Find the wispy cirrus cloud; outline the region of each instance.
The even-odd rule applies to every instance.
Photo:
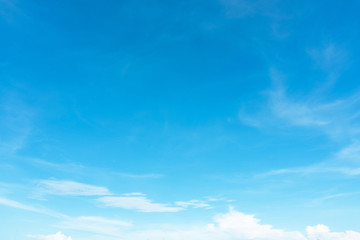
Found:
[[[164,175],[162,174],[148,173],[150,174],[139,174],[123,173],[116,173],[116,175],[120,176],[120,177],[136,179],[146,179],[151,178],[155,179],[164,177]]]
[[[17,5],[18,2],[13,0],[0,0],[0,19],[1,21],[1,17],[9,23],[13,21],[16,15],[17,16],[25,14],[19,9],[19,8]]]
[[[4,155],[13,157],[19,149],[23,148],[32,132],[34,127],[33,123],[35,116],[35,111],[28,106],[16,93],[11,93],[4,91],[3,95],[0,99],[0,116],[1,114],[0,123],[0,155]]]
[[[285,85],[287,76],[281,72],[276,68],[270,68],[269,76],[272,81],[272,86],[270,90],[265,91],[266,101],[263,105],[263,109],[254,114],[247,114],[244,110],[240,111],[239,118],[244,124],[255,127],[280,126],[291,126],[304,127],[316,129],[335,139],[358,135],[360,134],[360,126],[359,121],[360,113],[359,109],[360,105],[360,93],[356,92],[346,97],[340,97],[329,99],[327,93],[338,79],[341,73],[349,63],[348,53],[346,49],[333,43],[329,43],[317,48],[309,48],[305,51],[313,61],[313,65],[321,70],[326,74],[323,80],[311,91],[306,94],[298,95],[292,94]]]
[[[184,209],[183,207],[175,206],[173,206],[169,204],[155,203],[151,200],[146,197],[146,195],[141,194],[140,196],[139,194],[133,195],[126,195],[122,196],[109,196],[98,198],[97,201],[103,204],[108,207],[114,207],[132,210],[135,210],[141,212],[176,212],[180,211]]]
[[[344,68],[347,64],[348,60],[348,52],[343,48],[333,43],[329,43],[320,47],[314,48],[309,48],[308,47],[307,52],[309,55],[314,61],[317,66],[326,71],[332,72],[337,71]]]
[[[38,182],[39,192],[42,194],[64,195],[83,196],[95,196],[112,195],[112,194],[106,187],[96,186],[88,184],[81,183],[73,181],[63,180],[42,180]]]
[[[181,207],[186,208],[190,207],[197,208],[203,208],[208,209],[212,208],[211,205],[203,201],[197,200],[191,200],[189,201],[176,201],[174,204]]]
[[[343,174],[351,176],[355,176],[360,175],[360,168],[340,167],[330,167],[324,166],[326,167],[312,166],[307,166],[303,167],[299,167],[283,169],[272,170],[268,172],[263,174],[259,174],[258,176],[270,176],[274,175],[293,174],[305,174],[303,175],[309,174],[330,173],[336,173]]]
[[[128,227],[133,226],[131,222],[112,219],[96,216],[86,216],[72,217],[61,213],[46,209],[34,207],[30,205],[23,204],[23,203],[2,197],[0,197],[0,205],[3,205],[9,207],[41,214],[57,218],[61,220],[56,226],[62,229],[67,229],[76,230],[99,234],[106,235],[116,236],[120,236],[124,227]],[[64,234],[59,233],[52,235],[28,235],[29,238],[49,240],[60,240],[64,239],[68,240],[68,238],[64,238]]]
[[[39,212],[42,213],[43,211],[37,208],[27,205],[23,204],[13,200],[1,197],[0,198],[0,204],[3,205],[10,207],[19,209],[29,211],[35,212]]]
[[[270,109],[274,116],[286,121],[290,124],[300,126],[313,126],[320,127],[328,125],[331,122],[327,119],[322,117],[321,112],[325,109],[327,105],[313,105],[307,101],[302,100],[298,101],[289,99],[283,86],[280,83],[278,86],[269,92],[269,103]]]
[[[92,216],[82,216],[74,218],[69,218],[56,225],[62,229],[67,229],[83,231],[93,233],[105,235],[116,236],[120,236],[123,234],[124,228],[131,227],[132,223],[124,221],[117,220],[100,217]]]
[[[273,81],[273,88],[268,93],[268,103],[267,105],[273,118],[274,122],[278,121],[282,124],[286,123],[290,126],[307,127],[316,129],[324,133],[333,138],[337,139],[346,136],[346,137],[360,134],[360,128],[358,122],[360,102],[360,94],[358,93],[346,98],[340,98],[328,101],[321,101],[322,97],[317,94],[300,97],[290,97],[283,83],[285,81],[283,80],[284,76],[276,70],[272,69],[271,72],[271,77]]]
[[[342,193],[331,194],[321,197],[317,198],[312,200],[309,205],[312,206],[318,206],[322,204],[326,201],[329,201],[335,199],[349,197],[355,196],[360,194],[360,192],[340,192]]]
[[[54,217],[59,218],[63,218],[67,217],[66,215],[53,211],[47,209],[34,207],[30,205],[24,204],[14,200],[2,197],[0,197],[0,205],[3,205],[9,207],[27,211],[38,213]]]
[[[31,157],[17,156],[17,159],[37,166],[46,167],[55,171],[62,172],[73,173],[79,175],[83,177],[96,176],[100,178],[105,175],[108,176],[110,175],[115,178],[125,178],[137,180],[157,179],[165,177],[165,175],[157,173],[128,173],[124,172],[114,171],[114,169],[109,168],[95,167],[91,166],[87,166],[77,162],[57,163],[46,160],[41,158]]]
[[[346,146],[342,149],[336,154],[336,158],[340,161],[345,161],[355,163],[360,163],[360,145],[359,141],[356,140],[351,144],[347,146]]]
[[[136,192],[123,194],[120,196],[116,196],[105,187],[96,186],[78,182],[66,180],[41,180],[37,182],[38,188],[33,197],[38,198],[41,196],[48,194],[66,196],[104,196],[97,199],[97,201],[108,207],[114,207],[138,211],[141,212],[177,212],[190,207],[210,209],[210,205],[204,201],[197,200],[183,201],[177,201],[173,204],[154,203],[153,201],[147,198],[146,194]]]
[[[323,85],[306,94],[298,95],[292,94],[284,84],[287,77],[276,69],[272,68],[269,74],[272,81],[272,87],[265,94],[266,98],[264,106],[260,111],[254,114],[247,114],[242,110],[239,115],[240,120],[245,124],[253,127],[262,128],[273,128],[282,129],[286,128],[289,130],[304,129],[322,134],[330,140],[343,145],[335,156],[304,166],[299,166],[272,170],[260,175],[265,176],[270,176],[284,174],[308,174],[331,173],[352,176],[360,175],[360,144],[357,142],[360,137],[360,92],[356,92],[349,96],[345,97],[341,97],[329,98],[328,95],[324,95],[325,89],[330,87],[337,79],[340,73],[345,67],[348,61],[348,55],[346,50],[330,43],[322,48],[308,50],[308,54],[313,58],[315,65],[321,68],[329,77],[325,79]]]
[[[312,174],[330,174],[328,173],[336,174],[340,174],[350,176],[360,176],[360,144],[356,141],[348,145],[338,151],[332,158],[319,162],[310,165],[304,166],[271,170],[265,173],[260,174],[256,176],[265,177],[278,175],[293,174],[307,175]]]

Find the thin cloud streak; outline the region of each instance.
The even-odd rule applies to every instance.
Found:
[[[59,218],[67,218],[67,216],[63,214],[45,209],[42,209],[38,208],[28,205],[23,204],[13,200],[2,197],[0,197],[0,205],[4,205],[9,207],[27,211],[38,213],[54,217]]]
[[[115,220],[101,217],[89,216],[82,216],[74,218],[70,218],[64,221],[60,222],[57,226],[62,229],[67,229],[84,231],[86,232],[100,234],[104,235],[121,237],[123,234],[124,228],[132,227],[132,223],[124,221]]]
[[[356,168],[338,167],[327,167],[310,166],[306,167],[302,167],[294,168],[282,169],[272,170],[268,172],[262,174],[258,174],[257,176],[264,177],[277,175],[290,174],[309,174],[330,173],[337,173],[351,176],[355,176],[360,175],[360,168]]]
[[[333,158],[317,163],[311,165],[299,167],[287,168],[271,170],[265,173],[259,174],[255,176],[260,177],[266,177],[279,175],[290,174],[300,174],[304,175],[315,174],[339,174],[356,177],[360,175],[360,158],[359,160],[360,152],[360,147],[357,141],[345,147],[336,153]]]
[[[153,178],[155,179],[164,177],[164,175],[162,174],[138,174],[122,173],[117,173],[117,175],[120,175],[118,176],[126,178],[141,179]]]
[[[4,155],[8,157],[12,157],[16,156],[16,152],[21,149],[26,145],[26,142],[33,131],[34,127],[33,123],[35,116],[35,111],[28,106],[14,93],[6,93],[0,100],[0,116],[1,114],[0,122],[1,126],[0,131],[1,136],[0,139],[0,155]]]
[[[171,206],[168,204],[154,203],[144,195],[137,195],[133,196],[128,196],[106,197],[98,198],[97,201],[103,204],[108,207],[114,207],[126,209],[131,210],[135,210],[141,212],[176,212],[180,211],[184,209],[183,207]]]
[[[13,200],[1,197],[0,198],[0,205],[3,205],[9,207],[41,214],[57,218],[63,220],[56,226],[63,229],[68,229],[84,231],[101,234],[108,235],[116,236],[120,236],[121,230],[125,227],[131,227],[132,223],[124,221],[117,220],[111,219],[95,216],[89,216],[71,217],[64,214],[49,210],[45,209],[36,208],[32,206],[23,204]],[[54,239],[51,237],[46,237],[43,235],[27,235],[31,238],[42,239]],[[57,235],[53,238],[61,237]]]
[[[342,193],[338,193],[325,196],[319,198],[313,199],[309,205],[310,206],[317,206],[323,204],[324,204],[325,201],[327,201],[340,198],[350,197],[355,196],[360,194],[360,192],[344,192]]]
[[[62,181],[56,180],[41,180],[38,184],[39,190],[40,188],[39,192],[45,194],[61,195],[84,196],[97,196],[112,195],[112,194],[107,188],[76,182],[72,181],[60,180]]]
[[[203,201],[197,200],[191,200],[189,201],[176,201],[174,204],[181,207],[186,208],[190,207],[197,208],[201,208],[210,209],[212,208],[211,205]]]

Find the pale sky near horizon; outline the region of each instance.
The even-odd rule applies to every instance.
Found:
[[[52,1],[30,0],[0,0],[0,240],[249,240],[360,240],[360,67],[359,1],[309,0],[237,0],[133,1],[65,0]]]

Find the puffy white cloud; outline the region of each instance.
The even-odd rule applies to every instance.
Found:
[[[126,232],[122,238],[132,240],[140,240],[144,239],[151,240],[166,239],[177,240],[181,240],[185,239],[190,240],[265,240],[307,240],[305,236],[299,231],[287,231],[280,229],[273,228],[271,225],[260,223],[260,220],[255,218],[253,215],[248,215],[231,209],[228,213],[216,215],[213,219],[212,223],[202,225],[176,226],[163,225],[153,226],[137,231]]]
[[[67,237],[63,234],[60,232],[57,233],[52,235],[28,235],[29,239],[30,238],[41,240],[72,240],[71,236]]]
[[[137,195],[114,196],[102,197],[96,200],[104,204],[105,206],[122,208],[126,209],[135,210],[142,212],[177,212],[183,210],[183,208],[181,207],[176,207],[168,205],[169,204],[154,203],[144,195],[135,194]]]
[[[87,196],[95,196],[112,195],[112,194],[107,188],[103,187],[86,184],[73,181],[60,180],[43,180],[39,182],[40,192],[42,193],[58,195],[64,195]]]
[[[282,229],[275,228],[271,225],[263,223],[253,215],[245,214],[231,208],[227,213],[216,215],[211,223],[201,225],[191,224],[186,226],[153,224],[146,226],[132,226],[128,223],[120,221],[96,217],[82,217],[71,219],[58,225],[61,228],[67,228],[75,230],[79,230],[92,233],[81,239],[93,240],[104,239],[114,239],[141,240],[145,239],[150,240],[168,239],[175,240],[270,240],[360,240],[360,233],[355,231],[335,232],[331,232],[329,228],[325,225],[307,226],[305,235],[300,231],[289,231]],[[72,240],[64,235],[60,231],[56,234],[47,236],[41,235],[30,235],[27,237],[43,240]]]
[[[160,226],[145,230],[126,234],[124,238],[132,240],[139,240],[143,239],[152,240],[164,239],[179,240],[187,239],[188,240],[360,240],[360,233],[352,231],[338,232],[331,232],[329,228],[325,225],[309,226],[306,230],[306,236],[300,231],[288,231],[281,229],[274,228],[272,225],[264,224],[253,215],[245,214],[232,209],[228,213],[216,215],[213,219],[213,222],[205,226]]]
[[[337,232],[331,232],[329,228],[327,226],[319,224],[320,225],[312,226],[307,226],[306,231],[308,236],[308,240],[360,240],[360,233],[358,232],[353,231]]]
[[[255,218],[254,215],[248,215],[231,209],[228,213],[215,216],[214,220],[215,224],[209,224],[209,229],[215,233],[225,233],[228,239],[234,239],[232,238],[243,239],[273,239],[302,240],[306,238],[299,232],[295,231],[290,232],[279,229],[275,229],[273,226],[266,224],[261,224],[259,219]]]

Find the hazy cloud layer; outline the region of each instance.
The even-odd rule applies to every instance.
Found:
[[[124,226],[120,224],[109,222],[115,229],[105,225],[100,225],[96,231],[91,230],[91,226],[82,228],[82,230],[110,235],[107,238],[105,235],[103,239],[118,239],[139,240],[143,239],[154,240],[162,239],[181,240],[185,239],[190,240],[237,240],[241,239],[246,240],[360,240],[360,233],[355,231],[335,232],[330,231],[329,227],[324,225],[308,226],[305,231],[288,231],[276,228],[269,224],[264,224],[253,215],[245,214],[232,209],[228,213],[216,215],[211,223],[204,225],[175,226],[155,225],[151,227],[141,227],[142,230],[138,230],[137,226],[120,231]],[[60,233],[55,234],[57,235],[41,236],[37,239],[51,240],[54,239],[45,237],[58,236],[57,240],[70,240]],[[88,234],[87,239],[94,240],[98,238]],[[106,219],[104,223],[108,222]]]
[[[67,237],[63,234],[60,232],[57,233],[52,235],[28,235],[28,238],[31,238],[41,240],[72,240],[71,236]]]

